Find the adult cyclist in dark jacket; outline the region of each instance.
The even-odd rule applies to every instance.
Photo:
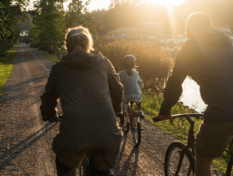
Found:
[[[119,77],[110,61],[100,54],[94,55],[90,53],[93,45],[91,34],[87,28],[81,27],[77,27],[69,30],[65,39],[68,54],[62,57],[61,61],[54,65],[51,71],[44,93],[41,98],[42,102],[41,109],[43,120],[47,120],[52,122],[57,120],[56,110],[57,100],[60,96],[63,115],[60,121],[60,131],[55,138],[53,144],[53,150],[57,155],[56,163],[59,176],[75,176],[75,170],[82,160],[77,153],[81,150],[89,148],[98,148],[103,149],[103,153],[94,156],[93,160],[94,168],[91,174],[94,176],[109,176],[113,174],[109,170],[114,167],[119,150],[122,137],[121,132],[116,123],[116,116],[115,112],[121,111],[121,103],[123,99],[123,86],[120,82]]]
[[[170,119],[171,123],[173,122],[170,111],[172,106],[177,102],[182,93],[182,84],[184,80],[188,75],[199,84],[202,98],[208,106],[204,114],[204,121],[201,125],[196,137],[196,176],[211,176],[211,164],[214,158],[220,156],[227,145],[233,137],[233,48],[231,40],[220,31],[212,27],[212,24],[210,16],[204,13],[199,12],[190,15],[186,23],[186,28],[188,39],[181,50],[177,57],[172,75],[167,82],[164,92],[164,99],[158,116],[156,116],[152,119]]]

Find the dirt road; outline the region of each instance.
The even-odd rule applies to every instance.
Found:
[[[56,175],[55,162],[55,156],[51,149],[52,141],[59,129],[59,123],[52,124],[41,120],[39,108],[40,104],[40,96],[44,91],[44,87],[47,81],[48,76],[53,63],[52,61],[46,59],[42,54],[42,52],[29,47],[21,43],[19,45],[16,57],[13,61],[13,70],[11,75],[2,91],[2,95],[0,99],[0,175],[13,175],[17,176],[21,175],[38,176],[52,176]],[[168,146],[174,139],[160,130],[143,120],[142,125],[144,129],[142,133],[142,142],[139,148],[134,148],[132,137],[130,133],[126,136],[123,139],[118,161],[113,171],[115,176],[133,176],[137,175],[156,176],[164,175],[163,166],[165,152]]]

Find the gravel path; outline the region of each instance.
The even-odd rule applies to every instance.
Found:
[[[21,175],[36,176],[52,176],[56,175],[55,162],[55,156],[51,149],[53,139],[58,132],[59,128],[59,123],[52,124],[41,120],[39,108],[40,104],[40,96],[44,91],[44,87],[46,83],[49,72],[53,64],[53,62],[45,58],[42,54],[43,52],[29,47],[22,43],[18,47],[16,57],[13,61],[13,71],[4,88],[0,97],[0,156],[0,175],[12,175],[17,176]],[[144,129],[142,132],[142,141],[139,148],[134,148],[133,139],[132,135],[129,131],[128,135],[123,137],[119,158],[113,171],[115,176],[160,176],[164,175],[164,163],[165,153],[168,145],[175,139],[147,122],[142,121],[142,126]]]

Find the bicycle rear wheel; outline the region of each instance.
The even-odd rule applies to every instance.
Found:
[[[132,123],[134,123],[134,125],[132,131],[135,144],[135,146],[139,146],[141,142],[141,123],[137,122],[136,119],[133,119]]]
[[[185,146],[185,144],[181,142],[177,141],[172,143],[171,143],[166,152],[164,170],[165,168],[165,176],[175,176],[175,173],[177,169],[182,150]],[[195,165],[195,161],[193,156],[191,152],[188,150],[187,150],[184,156],[182,164],[179,172],[179,176],[194,176]]]
[[[124,126],[125,130],[124,128],[124,132],[126,135],[129,131],[129,127],[130,125],[128,121],[129,117],[128,116],[128,112],[127,111],[123,113],[124,119]]]

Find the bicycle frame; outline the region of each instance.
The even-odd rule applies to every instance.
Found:
[[[175,176],[178,176],[179,174],[180,169],[182,165],[183,159],[186,152],[189,148],[192,150],[193,155],[195,155],[195,143],[194,130],[193,130],[195,122],[190,118],[190,116],[198,118],[203,115],[198,113],[194,113],[192,114],[182,114],[174,115],[173,118],[174,119],[181,117],[183,117],[187,119],[191,126],[190,127],[189,131],[188,144],[182,149],[181,156],[179,160],[179,163],[176,171]],[[189,167],[188,175],[190,175],[191,171],[191,167]]]
[[[134,112],[132,107],[132,103],[130,108],[130,106],[128,106],[127,111],[127,128],[128,128],[125,133],[128,133],[128,131],[130,128],[133,135],[134,142],[135,142],[137,146],[139,146],[141,141],[141,132],[137,131],[137,130],[141,129],[141,113],[139,112]],[[140,136],[136,136],[136,132],[138,135]]]
[[[175,173],[175,176],[178,176],[179,174],[180,169],[182,165],[183,159],[185,154],[188,149],[191,149],[193,155],[195,156],[195,143],[194,130],[193,130],[195,122],[189,117],[194,117],[198,119],[201,119],[199,118],[203,115],[200,113],[193,113],[191,114],[183,114],[173,115],[173,119],[183,117],[187,119],[191,126],[190,126],[188,139],[188,143],[182,150],[177,169]],[[227,167],[226,176],[231,176],[231,169],[233,165],[233,154],[231,154],[231,158],[229,162],[228,163]],[[188,176],[189,176],[191,172],[191,166],[189,167]],[[233,140],[232,141],[233,143]],[[194,172],[195,174],[195,171]]]

